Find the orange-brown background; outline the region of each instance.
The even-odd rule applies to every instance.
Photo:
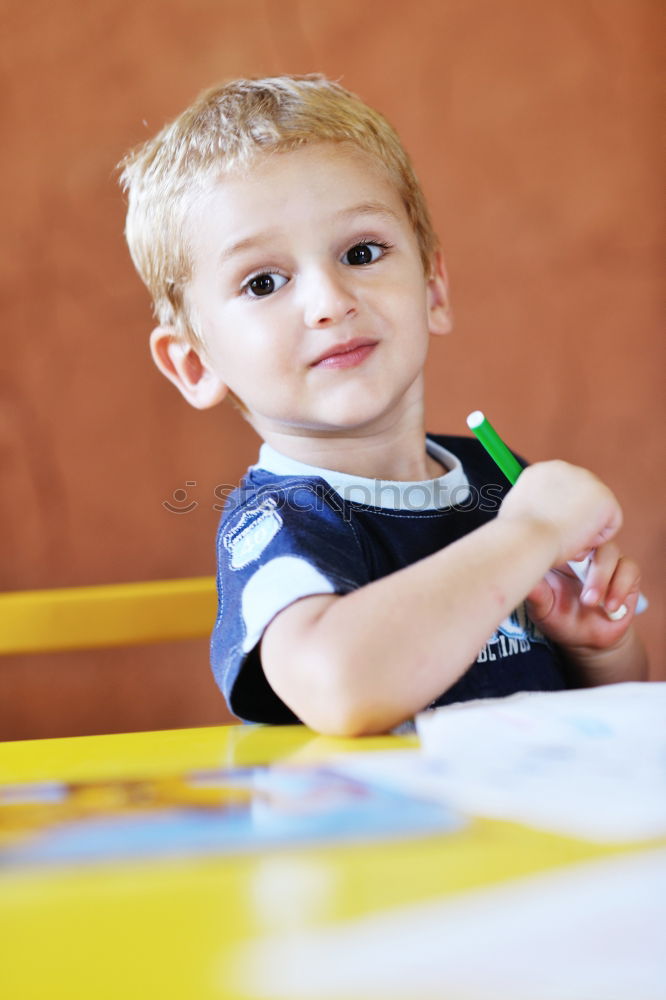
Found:
[[[467,411],[483,407],[515,448],[530,458],[560,456],[589,466],[611,482],[627,509],[623,545],[642,560],[651,609],[640,625],[652,652],[654,676],[664,677],[660,637],[663,475],[661,378],[664,358],[658,315],[659,184],[656,149],[660,0],[364,0],[264,0],[97,0],[93,3],[3,0],[1,53],[3,130],[1,263],[3,362],[0,444],[3,466],[0,588],[15,589],[207,574],[214,572],[215,486],[235,483],[258,446],[253,433],[228,406],[202,414],[190,409],[152,366],[146,346],[151,320],[147,296],[131,268],[122,237],[123,207],[113,168],[124,152],[178,113],[201,88],[228,76],[323,71],[359,93],[395,123],[416,163],[447,255],[458,331],[433,349],[429,378],[429,428],[462,432]],[[0,663],[0,736],[10,738],[215,723],[228,719],[208,671],[205,641],[124,651],[6,659]],[[162,506],[181,488],[197,506],[191,513],[172,514]]]

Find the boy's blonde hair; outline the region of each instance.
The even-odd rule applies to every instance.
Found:
[[[126,236],[133,262],[152,295],[157,322],[175,329],[185,340],[201,342],[195,316],[189,314],[184,294],[192,273],[185,218],[195,199],[227,172],[248,168],[260,154],[291,150],[309,143],[326,141],[350,143],[381,162],[396,185],[415,233],[426,275],[431,272],[436,243],[425,200],[410,162],[395,132],[385,119],[348,90],[318,74],[232,81],[203,92],[190,107],[149,141],[129,153],[121,163],[121,183],[128,196]]]

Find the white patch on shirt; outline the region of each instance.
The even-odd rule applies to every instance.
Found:
[[[477,658],[477,662],[492,661],[516,654],[529,652],[534,643],[547,643],[545,636],[529,618],[524,603],[514,610],[499,626],[481,650]]]
[[[494,638],[496,639],[499,632],[510,638],[527,638],[529,633],[533,631],[535,627],[531,622],[527,615],[525,605],[521,604],[500,624]]]
[[[276,535],[283,525],[282,517],[276,509],[276,501],[274,497],[269,497],[253,510],[244,512],[238,522],[224,535],[223,543],[230,555],[230,567],[234,570],[240,570],[257,559]]]
[[[261,566],[253,575],[247,583],[242,593],[242,613],[246,631],[243,647],[244,652],[251,650],[259,640],[264,630],[276,614],[297,600],[303,597],[334,592],[333,584],[318,570],[311,564],[300,558],[293,556],[280,556]]]

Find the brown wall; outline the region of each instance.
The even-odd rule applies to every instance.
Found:
[[[652,609],[640,624],[652,651],[656,676],[665,676],[659,624],[664,610],[661,565],[663,474],[661,378],[664,354],[657,316],[659,211],[657,119],[659,0],[381,0],[272,0],[251,5],[241,0],[99,0],[93,3],[4,0],[0,94],[4,125],[0,268],[4,370],[0,431],[3,471],[0,588],[15,589],[213,573],[214,487],[235,482],[257,448],[253,433],[229,407],[198,414],[152,368],[145,339],[151,322],[148,300],[130,265],[122,237],[123,207],[113,168],[124,152],[182,109],[199,90],[223,77],[320,70],[338,79],[383,111],[401,132],[429,196],[450,269],[457,333],[435,345],[429,376],[429,427],[462,432],[467,411],[483,407],[515,447],[530,458],[560,456],[590,466],[611,482],[627,508],[623,546],[641,559]],[[132,651],[7,659],[0,664],[0,733],[4,738],[212,723],[227,718],[207,669],[205,642]],[[186,485],[195,511],[170,514],[161,503]]]

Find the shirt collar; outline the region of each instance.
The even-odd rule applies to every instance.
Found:
[[[408,511],[438,510],[465,503],[469,496],[469,484],[461,462],[454,454],[427,437],[426,447],[427,453],[449,470],[441,476],[430,480],[409,482],[364,478],[306,464],[283,455],[267,444],[262,444],[257,465],[253,467],[278,475],[321,478],[339,495],[347,501],[377,508]]]

